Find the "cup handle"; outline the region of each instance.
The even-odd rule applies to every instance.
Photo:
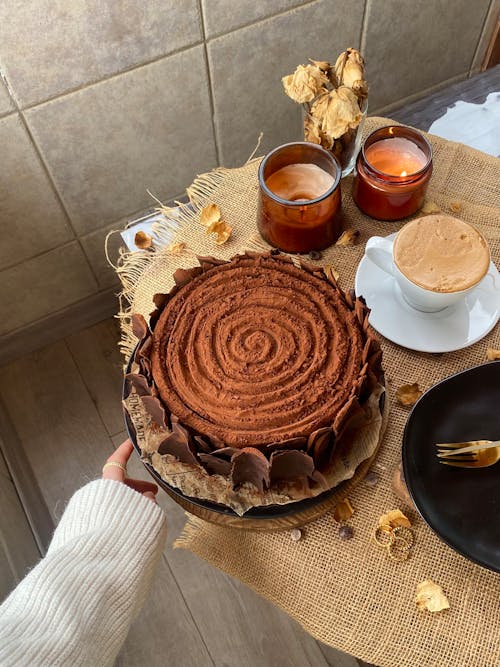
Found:
[[[392,240],[382,237],[375,236],[368,239],[365,249],[366,256],[382,270],[390,275],[394,275],[394,266],[392,256],[392,252],[393,244]]]

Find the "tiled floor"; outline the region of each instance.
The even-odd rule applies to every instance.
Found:
[[[117,350],[118,330],[116,321],[108,320],[55,343],[3,367],[0,374],[0,395],[5,414],[0,425],[9,472],[0,456],[0,546],[0,596],[4,597],[40,555],[33,533],[43,545],[49,540],[50,525],[57,522],[68,499],[77,488],[99,475],[104,459],[125,437],[120,398],[121,380],[121,359]],[[168,542],[156,576],[151,596],[133,626],[117,663],[121,667],[160,667],[166,664],[184,667],[230,666],[235,667],[359,667],[356,659],[318,643],[282,612],[238,582],[187,552],[172,550],[172,543],[184,524],[184,512],[165,494],[160,492],[160,502],[167,515],[169,526]],[[148,478],[141,463],[136,457],[129,467],[132,476]],[[16,492],[16,484],[23,500],[28,522]],[[31,482],[20,478],[25,472],[32,473]]]

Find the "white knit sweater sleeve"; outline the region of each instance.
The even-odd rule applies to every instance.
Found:
[[[96,480],[77,491],[70,501],[55,532],[47,554],[10,595],[0,608],[0,667],[106,667],[112,665],[129,629],[130,624],[144,602],[165,543],[166,523],[163,512],[157,505],[125,485],[111,480]]]

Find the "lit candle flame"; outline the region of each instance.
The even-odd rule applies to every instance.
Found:
[[[394,134],[394,128],[392,127],[390,127],[388,131],[389,134],[392,135]]]
[[[402,177],[404,177],[408,175],[406,171],[404,170],[403,170],[400,175]]]

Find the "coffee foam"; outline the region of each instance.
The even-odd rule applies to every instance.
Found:
[[[454,292],[464,290],[478,283],[484,276],[488,270],[490,259],[489,249],[484,239],[477,230],[467,223],[454,217],[439,214],[424,217],[414,220],[403,227],[399,232],[394,243],[394,260],[400,271],[412,282],[428,290],[438,292]]]
[[[266,184],[273,193],[283,199],[290,201],[307,201],[315,199],[327,192],[333,185],[335,180],[333,176],[315,164],[309,163],[298,163],[285,166],[269,176],[266,180]]]

